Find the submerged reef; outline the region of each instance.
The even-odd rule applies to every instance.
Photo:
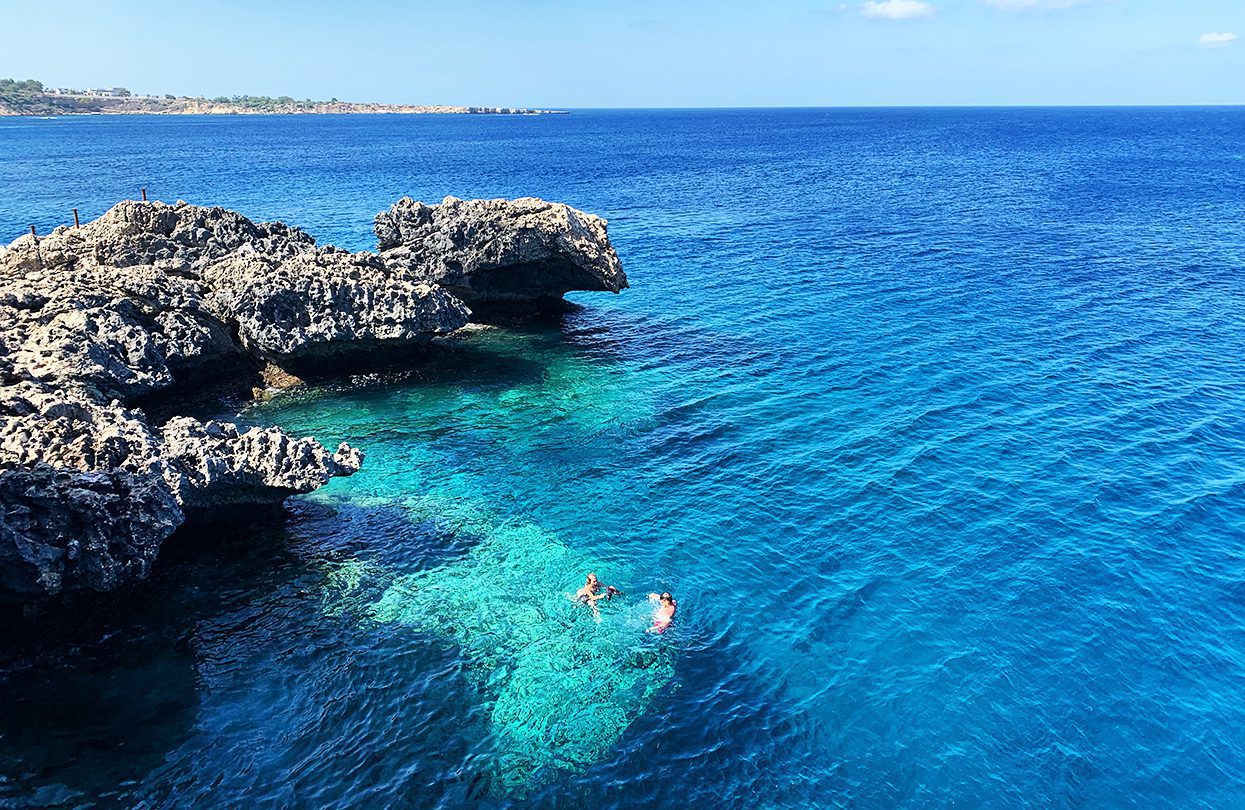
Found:
[[[485,507],[415,498],[401,504],[414,520],[431,519],[475,543],[467,554],[451,563],[395,576],[372,564],[350,559],[328,569],[325,610],[333,616],[354,613],[366,621],[397,625],[457,647],[467,664],[467,671],[486,703],[491,752],[489,792],[498,797],[519,798],[556,779],[560,772],[579,772],[604,758],[675,674],[675,648],[671,638],[646,633],[652,609],[641,594],[627,593],[601,605],[599,615],[572,600],[568,588],[577,587],[586,571],[600,570],[607,582],[625,573],[601,568],[596,561],[535,524],[521,519],[497,520]]]
[[[570,289],[619,290],[627,285],[601,219],[558,204],[534,200],[457,201],[450,198],[437,207],[402,200],[376,222],[382,252],[350,252],[317,244],[307,233],[280,223],[256,223],[225,208],[126,200],[81,228],[60,227],[45,237],[26,235],[0,250],[0,598],[25,601],[76,591],[108,591],[147,576],[164,540],[190,519],[217,517],[240,504],[273,504],[359,470],[363,453],[344,444],[331,452],[314,439],[293,437],[278,428],[250,428],[178,415],[176,410],[216,383],[253,395],[266,386],[416,359],[429,341],[464,327],[473,315],[465,300],[532,304],[554,300]]]

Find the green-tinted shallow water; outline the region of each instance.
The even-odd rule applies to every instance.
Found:
[[[671,685],[680,632],[650,633],[653,608],[644,591],[628,591],[592,611],[572,600],[587,571],[597,571],[605,582],[642,588],[645,573],[580,550],[520,511],[504,514],[502,504],[528,501],[527,487],[548,487],[558,468],[545,460],[551,446],[575,459],[586,453],[611,454],[611,438],[653,419],[653,401],[639,389],[643,375],[623,374],[614,362],[588,356],[563,340],[561,329],[486,327],[446,342],[433,361],[416,374],[334,389],[287,392],[249,410],[246,417],[320,435],[344,432],[364,439],[369,449],[364,473],[336,482],[309,499],[396,511],[412,526],[463,542],[465,553],[438,564],[398,547],[326,562],[325,613],[380,624],[393,623],[431,643],[445,643],[461,656],[469,679],[478,687],[488,717],[489,775],[483,790],[497,798],[519,798],[569,772],[581,772],[606,756],[657,692]]]

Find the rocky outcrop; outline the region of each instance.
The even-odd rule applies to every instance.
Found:
[[[176,417],[157,429],[149,424],[142,412],[114,402],[102,405],[27,380],[0,389],[0,592],[25,598],[55,595],[67,590],[109,590],[147,575],[163,541],[190,516],[209,514],[236,504],[275,504],[289,495],[314,490],[334,476],[351,474],[360,467],[361,453],[343,444],[332,454],[312,439],[296,439],[273,427],[241,431],[233,424]]]
[[[379,257],[318,247],[308,235],[280,224],[256,224],[229,210],[126,201],[80,229],[61,228],[37,241],[27,235],[0,252],[0,593],[27,599],[76,590],[109,590],[147,575],[163,541],[190,517],[209,515],[238,504],[271,504],[359,469],[361,454],[345,446],[332,453],[312,439],[297,439],[276,428],[241,430],[230,424],[177,417],[155,426],[137,405],[153,394],[186,389],[211,376],[272,364],[283,367],[381,347],[412,350],[467,323],[466,306],[443,290],[390,275]]]
[[[265,284],[254,284],[252,260],[243,258],[215,264],[204,273],[213,290],[208,306],[227,315],[236,328],[241,347],[250,354],[267,359],[284,369],[306,370],[335,357],[361,357],[377,351],[388,353],[424,346],[431,337],[447,334],[467,324],[469,313],[463,303],[443,289],[392,271],[378,256],[327,250],[282,261],[267,272]]]
[[[269,362],[283,368],[323,367],[325,357],[418,349],[433,337],[466,325],[469,310],[450,293],[388,266],[374,254],[353,254],[331,247],[321,248],[304,232],[278,223],[257,224],[222,208],[131,202],[120,203],[99,219],[80,228],[59,228],[45,238],[21,237],[0,255],[0,323],[11,322],[0,334],[16,365],[31,377],[57,387],[72,386],[124,400],[146,396],[246,361]]]
[[[66,590],[108,591],[146,576],[162,542],[182,523],[184,517],[171,493],[154,478],[116,471],[83,473],[40,464],[34,467],[0,472],[0,500],[5,506],[0,515],[0,586],[6,597],[27,600],[59,594]]]
[[[376,216],[374,229],[384,261],[424,281],[444,287],[473,306],[493,304],[528,304],[556,301],[571,290],[619,292],[629,285],[617,255],[608,239],[605,220],[562,204],[531,198],[463,201],[449,196],[441,204],[429,206],[406,197]]]
[[[190,518],[215,514],[240,504],[272,504],[360,469],[361,453],[343,444],[335,451],[275,428],[250,428],[177,416],[156,424],[142,407],[170,394],[192,392],[214,376],[294,381],[300,376],[349,371],[382,355],[387,361],[412,357],[432,339],[465,326],[471,313],[464,302],[535,302],[559,297],[569,289],[621,290],[627,283],[600,219],[564,206],[530,199],[463,202],[451,199],[432,208],[404,199],[376,220],[382,251],[355,253],[317,245],[307,233],[279,223],[254,223],[233,211],[182,204],[125,201],[82,228],[60,227],[45,237],[24,236],[0,251],[0,598],[32,599],[78,590],[108,591],[147,576],[164,540]]]

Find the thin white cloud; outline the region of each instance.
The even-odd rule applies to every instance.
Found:
[[[871,0],[862,4],[860,12],[866,16],[898,20],[926,17],[933,14],[934,8],[931,4],[920,0]]]
[[[1201,34],[1198,40],[1198,45],[1205,48],[1220,47],[1226,46],[1239,38],[1236,33],[1229,32],[1213,33],[1215,32]]]
[[[1064,9],[1083,4],[1084,0],[982,0],[986,5],[1001,9],[1016,10],[1041,9]]]

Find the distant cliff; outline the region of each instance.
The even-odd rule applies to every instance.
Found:
[[[136,95],[124,88],[82,90],[67,88],[49,88],[35,80],[0,79],[0,115],[19,116],[45,116],[91,114],[348,114],[371,113],[408,114],[550,114],[564,111],[521,108],[391,104],[343,102],[336,99],[327,101],[299,100],[288,97],[242,96],[209,98],[167,95],[159,96]]]

